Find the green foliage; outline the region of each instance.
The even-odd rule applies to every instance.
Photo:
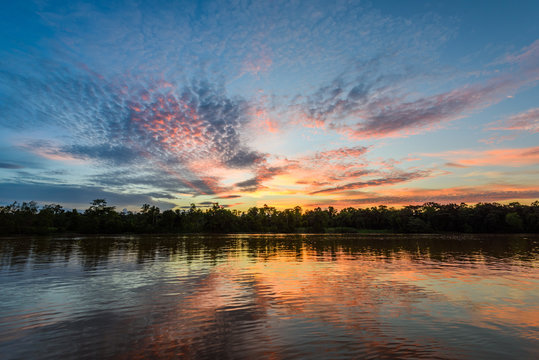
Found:
[[[203,210],[192,204],[188,210],[168,210],[161,212],[158,207],[147,204],[142,205],[139,212],[122,211],[117,213],[114,206],[108,206],[106,199],[96,199],[90,203],[89,208],[82,212],[75,210],[67,211],[57,204],[50,204],[40,207],[34,202],[13,203],[5,206],[0,206],[0,234],[100,233],[267,233],[355,233],[386,232],[409,233],[452,232],[484,233],[539,232],[539,200],[529,205],[523,205],[516,203],[505,205],[494,203],[481,203],[471,206],[464,204],[439,204],[431,202],[420,205],[410,205],[399,209],[382,206],[367,208],[345,208],[339,211],[331,207],[324,209],[319,207],[305,212],[298,206],[280,211],[271,206],[251,207],[246,211],[230,210],[216,203],[210,208]]]

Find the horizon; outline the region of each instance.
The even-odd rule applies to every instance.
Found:
[[[539,198],[539,43],[538,2],[410,2],[388,1],[366,2],[328,1],[272,2],[189,1],[140,3],[134,2],[69,2],[27,1],[0,5],[0,142],[0,205],[29,201],[85,210],[93,199],[103,198],[118,209],[135,210],[147,202],[164,210],[188,207],[192,203],[201,208],[216,203],[241,211],[266,204],[276,208],[363,208],[381,205],[397,208],[431,202],[443,204],[512,203],[530,204]]]
[[[495,202],[459,203],[443,202],[430,202],[394,205],[378,204],[350,207],[337,208],[330,205],[323,207],[318,206],[310,207],[303,207],[299,205],[291,205],[287,207],[276,207],[271,204],[264,204],[260,206],[253,206],[249,208],[241,209],[216,202],[199,203],[199,204],[194,203],[184,206],[177,206],[173,208],[163,209],[156,205],[151,203],[145,203],[129,208],[125,208],[120,209],[120,207],[108,202],[107,199],[95,199],[84,206],[77,208],[73,208],[65,207],[58,203],[53,202],[41,203],[32,200],[28,201],[15,201],[5,204],[0,204],[0,211],[3,207],[15,210],[24,208],[26,206],[34,207],[39,211],[44,210],[51,206],[55,206],[60,205],[61,209],[66,212],[75,210],[78,214],[83,214],[94,206],[96,201],[104,201],[101,206],[106,206],[115,212],[122,214],[129,212],[136,214],[144,213],[144,206],[153,207],[162,212],[167,210],[180,211],[185,212],[195,206],[195,210],[208,211],[214,209],[216,205],[218,209],[229,210],[236,210],[240,213],[246,213],[252,208],[257,208],[261,209],[266,207],[281,212],[287,210],[294,210],[299,206],[301,214],[311,210],[316,210],[327,211],[331,208],[337,212],[351,208],[357,210],[367,210],[383,208],[390,210],[402,210],[409,207],[429,207],[433,205],[442,207],[454,205],[459,207],[463,206],[471,208],[483,205],[498,205],[504,207],[512,205],[525,206],[538,206],[539,200],[530,200],[530,202],[525,203],[517,201]]]

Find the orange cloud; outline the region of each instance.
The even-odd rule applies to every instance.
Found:
[[[65,162],[76,164],[81,164],[85,162],[81,157],[74,156],[74,155],[67,152],[63,151],[61,147],[48,141],[37,140],[24,143],[18,145],[19,148],[29,151],[43,158],[56,161]]]
[[[467,203],[488,202],[528,200],[539,199],[539,186],[527,186],[492,184],[478,186],[462,186],[438,189],[420,188],[384,188],[383,192],[351,191],[339,193],[333,199],[321,199],[306,205],[307,207],[322,206],[333,206],[337,208],[379,205],[381,204],[399,206],[421,204],[428,202],[447,203],[459,203],[463,202]]]
[[[264,189],[281,194],[293,192],[294,194],[301,193],[307,194],[329,184],[339,184],[344,181],[355,179],[378,172],[366,169],[367,161],[361,157],[369,148],[358,146],[355,147],[343,147],[336,149],[312,153],[292,159],[275,159],[261,163],[257,168],[254,177],[236,184],[241,191],[254,191]],[[299,184],[303,189],[298,188]]]
[[[531,147],[527,148],[508,148],[478,151],[470,150],[460,150],[429,154],[425,154],[423,155],[434,157],[440,157],[448,160],[450,164],[458,164],[461,166],[506,166],[515,167],[539,164],[539,147]]]
[[[261,124],[264,129],[265,130],[271,133],[278,133],[280,129],[278,123],[274,120],[271,119],[268,113],[265,109],[259,109],[255,111],[255,116],[257,120],[257,124]]]

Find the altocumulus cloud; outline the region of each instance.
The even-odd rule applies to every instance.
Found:
[[[443,125],[486,108],[512,94],[534,85],[539,78],[539,41],[494,63],[484,56],[474,69],[444,60],[445,44],[459,33],[454,20],[419,11],[402,16],[359,2],[344,0],[281,1],[263,2],[209,1],[97,2],[75,1],[66,6],[40,1],[26,4],[17,17],[23,23],[6,27],[14,36],[0,52],[0,126],[16,136],[5,135],[12,152],[0,163],[5,186],[14,186],[18,182],[54,193],[52,186],[61,183],[79,184],[65,191],[98,192],[134,194],[132,200],[163,199],[173,201],[182,196],[210,195],[214,199],[259,196],[254,192],[322,197],[347,196],[370,188],[379,189],[439,175],[428,169],[397,170],[389,159],[371,160],[378,155],[386,156],[380,138],[410,135]],[[516,130],[537,132],[537,111],[531,103],[527,112],[517,108],[496,130]],[[478,166],[491,158],[487,152],[477,152],[479,162],[473,165],[457,157],[442,158],[448,167]],[[528,166],[536,158],[534,151],[521,154]],[[65,170],[65,174],[47,175],[43,170]],[[363,147],[355,140],[371,141]]]
[[[466,83],[451,90],[431,95],[418,95],[403,88],[403,84],[410,83],[421,72],[416,69],[403,66],[389,67],[391,72],[372,77],[369,73],[379,73],[380,64],[386,63],[382,60],[390,55],[376,57],[360,67],[368,75],[360,75],[354,80],[345,81],[340,77],[321,87],[311,95],[296,97],[302,101],[292,104],[291,108],[300,113],[300,121],[308,126],[326,127],[346,134],[353,138],[392,137],[412,134],[458,118],[465,117],[468,113],[479,110],[505,99],[507,94],[512,94],[535,84],[539,79],[539,39],[516,54],[508,57],[500,63],[505,67],[504,72],[480,82]],[[506,128],[533,128],[534,110],[512,118]]]
[[[192,165],[201,160],[210,161],[217,166],[239,168],[250,167],[260,162],[265,156],[253,150],[242,142],[241,130],[249,120],[249,104],[245,99],[228,97],[223,87],[214,85],[204,80],[194,80],[182,85],[161,81],[144,80],[146,81],[110,80],[52,67],[47,75],[3,74],[3,80],[17,84],[7,116],[3,118],[3,125],[27,128],[36,127],[56,127],[68,134],[68,143],[55,148],[53,155],[90,160],[100,167],[141,166],[146,163],[153,166],[145,168],[147,177],[175,177],[178,185],[177,191],[210,194],[216,192],[218,179],[210,179],[197,173]],[[25,144],[39,153],[43,153],[40,140]]]

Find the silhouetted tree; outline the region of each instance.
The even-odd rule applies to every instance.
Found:
[[[406,233],[431,232],[473,232],[477,233],[530,232],[539,232],[539,200],[529,205],[523,205],[517,202],[506,205],[495,203],[481,203],[471,206],[464,204],[439,204],[431,202],[420,205],[411,205],[398,209],[381,206],[366,208],[345,208],[339,211],[330,206],[326,210],[319,207],[303,212],[300,206],[280,211],[271,206],[251,207],[246,211],[230,210],[216,203],[210,208],[203,211],[193,203],[188,210],[167,210],[161,213],[158,207],[148,204],[142,205],[139,212],[123,211],[117,212],[114,206],[108,206],[106,199],[95,199],[83,213],[76,210],[67,211],[57,204],[49,204],[39,208],[35,202],[14,203],[0,207],[0,230],[2,234],[41,234],[70,232],[75,233],[120,233],[125,232],[148,233],[192,233],[213,232],[217,233],[238,232],[348,232],[366,230]]]

